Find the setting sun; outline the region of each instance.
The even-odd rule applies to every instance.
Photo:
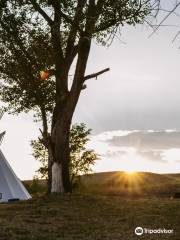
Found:
[[[132,170],[128,170],[124,172],[127,173],[125,174],[132,175],[136,173],[136,171]]]

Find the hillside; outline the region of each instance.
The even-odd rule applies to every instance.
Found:
[[[173,179],[178,182],[180,182],[180,173],[174,173],[172,174],[163,174],[166,176]]]
[[[74,190],[76,192],[85,192],[87,193],[119,195],[124,196],[156,196],[173,197],[175,192],[180,192],[180,174],[158,174],[147,172],[139,172],[131,174],[127,174],[126,172],[103,172],[99,173],[95,173],[87,175],[80,176],[80,182],[79,187]],[[46,192],[46,180],[39,180],[38,182],[27,181],[23,182],[28,189],[31,193],[41,192],[40,193]]]
[[[134,195],[149,195],[153,194],[158,195],[172,196],[175,192],[180,191],[180,174],[158,174],[146,172],[139,172],[131,174],[124,172],[107,172],[103,173],[97,173],[84,176],[81,177],[81,182],[83,189],[88,191],[105,193],[109,194]]]

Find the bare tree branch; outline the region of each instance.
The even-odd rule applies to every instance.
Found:
[[[58,12],[59,16],[60,16],[68,23],[72,25],[74,24],[74,21],[67,15],[60,10]],[[75,26],[80,33],[82,34],[83,32],[83,30],[77,25],[75,25]]]
[[[163,23],[164,23],[171,14],[173,14],[176,9],[180,6],[180,2],[176,4],[174,8],[170,11],[169,12],[161,21],[158,25],[149,36],[149,38],[155,33],[156,33],[159,28],[162,24]]]
[[[66,51],[66,59],[70,60],[71,63],[71,57],[73,56],[72,51],[73,53],[75,46],[74,48],[74,44],[78,30],[79,29],[75,26],[78,26],[80,22],[83,8],[86,2],[86,0],[78,0],[78,2],[74,18],[73,23],[71,26],[71,27],[68,38],[67,42]]]
[[[100,26],[95,29],[94,33],[97,33],[105,30],[109,28],[114,25],[117,21],[117,19],[112,19],[111,21],[107,21],[104,25],[103,23],[103,26]]]
[[[58,0],[54,0],[52,4],[52,5],[54,9],[54,24],[53,24],[51,29],[53,44],[57,52],[57,56],[59,63],[64,61],[63,50],[62,42],[62,38],[60,30],[61,22],[61,15],[60,17],[58,13],[61,9],[60,2]],[[58,56],[59,55],[61,56]]]
[[[48,23],[50,26],[54,23],[53,22],[52,20],[47,14],[40,6],[36,1],[37,0],[30,0],[31,3],[36,11],[38,11],[42,16]]]
[[[174,38],[173,37],[172,43],[174,43],[177,38],[180,34],[180,31],[178,31]]]
[[[110,68],[107,68],[103,70],[92,74],[88,75],[84,77],[84,81],[85,81],[92,78],[96,78],[96,80],[98,76],[108,71],[110,71]]]

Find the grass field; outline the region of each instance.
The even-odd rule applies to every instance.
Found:
[[[107,173],[104,176],[96,174],[91,177],[84,180],[84,186],[86,183],[85,191],[75,192],[71,197],[68,195],[57,195],[36,197],[26,202],[18,202],[10,204],[0,204],[0,240],[28,240],[32,239],[37,240],[107,240],[121,240],[150,239],[163,240],[165,239],[180,240],[180,226],[179,222],[180,216],[180,200],[171,199],[169,196],[163,195],[163,197],[153,195],[127,195],[115,194],[109,190],[104,192],[100,191],[100,194],[93,192],[93,190],[97,191],[97,186],[107,181],[108,177],[118,173]],[[151,229],[165,228],[174,230],[174,234],[144,234],[141,236],[135,236],[134,229],[138,226]],[[179,180],[179,176],[165,176],[167,175],[156,176],[150,174],[146,174],[151,181],[158,180],[160,185],[162,179],[167,180],[168,184],[177,184]],[[91,185],[91,190],[88,194],[87,187]],[[92,188],[94,180],[96,183],[96,187]],[[117,185],[114,183],[113,188]],[[150,178],[153,176],[153,180]]]

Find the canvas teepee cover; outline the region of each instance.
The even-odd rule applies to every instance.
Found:
[[[30,195],[27,191],[21,182],[17,177],[16,175],[7,161],[1,150],[0,151],[0,202],[6,202],[10,200],[17,199],[22,200],[26,200],[32,197]],[[5,132],[4,132],[0,134],[0,142],[1,142]]]

